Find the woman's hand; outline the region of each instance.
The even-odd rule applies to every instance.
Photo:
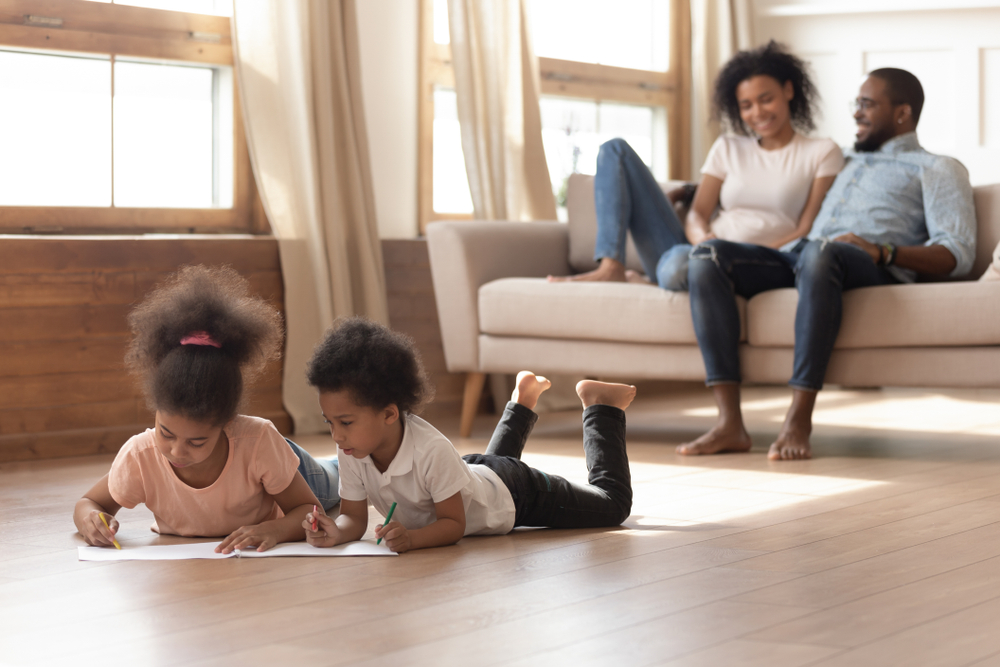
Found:
[[[697,245],[705,241],[717,238],[715,234],[710,229],[706,230],[700,227],[691,225],[686,232],[688,238],[691,245]]]
[[[384,539],[388,547],[392,551],[398,553],[404,553],[412,548],[411,538],[408,530],[399,521],[390,521],[387,525],[375,527],[375,535],[377,539]]]
[[[305,530],[307,544],[317,547],[331,547],[341,543],[341,532],[334,519],[318,511],[308,513],[302,525]],[[312,531],[312,522],[315,517],[317,525],[317,531]]]
[[[114,516],[96,509],[91,509],[81,513],[77,520],[77,528],[89,545],[101,547],[113,547],[115,536],[119,529],[119,523]],[[106,527],[101,518],[102,513],[109,524]]]
[[[216,547],[215,552],[227,554],[237,549],[241,550],[254,546],[260,551],[265,551],[273,547],[281,541],[282,530],[276,521],[267,521],[260,524],[241,527],[229,535]]]

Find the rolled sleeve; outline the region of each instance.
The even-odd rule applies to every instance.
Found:
[[[948,249],[956,259],[956,266],[950,275],[955,278],[967,274],[972,268],[975,257],[976,237],[976,221],[973,194],[967,171],[961,163],[951,158],[939,159],[933,166],[924,167],[921,174],[926,224],[929,238],[925,245],[940,245]]]

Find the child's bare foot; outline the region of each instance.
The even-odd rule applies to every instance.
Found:
[[[692,442],[679,445],[676,449],[676,453],[683,455],[707,455],[731,452],[748,452],[751,448],[752,443],[750,437],[742,425],[735,427],[723,424],[718,424],[705,434]]]
[[[555,276],[549,275],[546,279],[550,282],[600,281],[611,282],[626,282],[626,274],[624,265],[616,260],[609,258],[602,258],[597,269],[587,272],[570,276]]]
[[[631,283],[647,285],[651,285],[652,281],[645,275],[633,270],[625,270],[625,278],[627,282]]]
[[[811,429],[803,428],[799,425],[786,423],[771,446],[768,455],[769,460],[786,460],[807,459],[811,458],[811,447],[809,439]]]
[[[584,408],[598,404],[611,406],[624,410],[630,405],[636,394],[636,387],[631,385],[601,382],[592,380],[584,380],[577,383],[576,388],[577,393],[580,398]]]
[[[533,410],[537,403],[539,396],[545,391],[551,387],[551,381],[542,376],[537,376],[533,373],[529,371],[522,371],[517,374],[515,388],[511,396],[511,400]]]

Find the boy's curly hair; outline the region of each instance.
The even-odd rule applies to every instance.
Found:
[[[262,299],[249,295],[249,283],[231,267],[186,266],[152,290],[128,316],[128,323],[133,336],[126,354],[126,367],[141,380],[149,408],[216,425],[224,424],[237,415],[241,406],[245,387],[250,385],[269,360],[278,356],[283,334],[280,312]],[[181,345],[181,339],[193,333],[204,331],[221,346]]]
[[[767,45],[751,50],[738,52],[723,67],[719,73],[714,85],[712,119],[722,121],[731,131],[747,137],[752,133],[742,120],[735,90],[744,81],[758,75],[769,76],[782,85],[790,81],[795,95],[789,103],[789,108],[792,125],[802,133],[808,133],[815,129],[814,116],[818,114],[819,94],[809,75],[808,67],[804,61],[788,52],[785,47],[772,40]]]
[[[416,413],[433,398],[433,389],[428,380],[412,338],[359,316],[341,320],[327,333],[324,339],[317,347],[307,369],[308,382],[322,392],[348,391],[357,404],[377,410],[394,403],[401,412]]]

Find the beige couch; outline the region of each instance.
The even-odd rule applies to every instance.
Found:
[[[427,238],[446,361],[449,371],[468,372],[462,424],[463,434],[468,434],[486,373],[530,370],[635,379],[704,380],[704,368],[691,321],[688,294],[665,291],[657,287],[620,283],[547,283],[545,276],[581,272],[594,266],[592,255],[596,230],[592,176],[571,177],[568,203],[569,223],[547,222],[525,223],[489,221],[436,222],[428,227]],[[826,378],[827,383],[855,386],[905,386],[1000,387],[1000,281],[974,282],[986,270],[1000,238],[1000,184],[975,188],[978,231],[976,264],[968,280],[865,288],[845,293],[843,321]],[[742,324],[741,366],[745,382],[785,384],[791,375],[797,290],[780,288],[739,302]],[[627,264],[641,270],[633,249],[628,250]]]

